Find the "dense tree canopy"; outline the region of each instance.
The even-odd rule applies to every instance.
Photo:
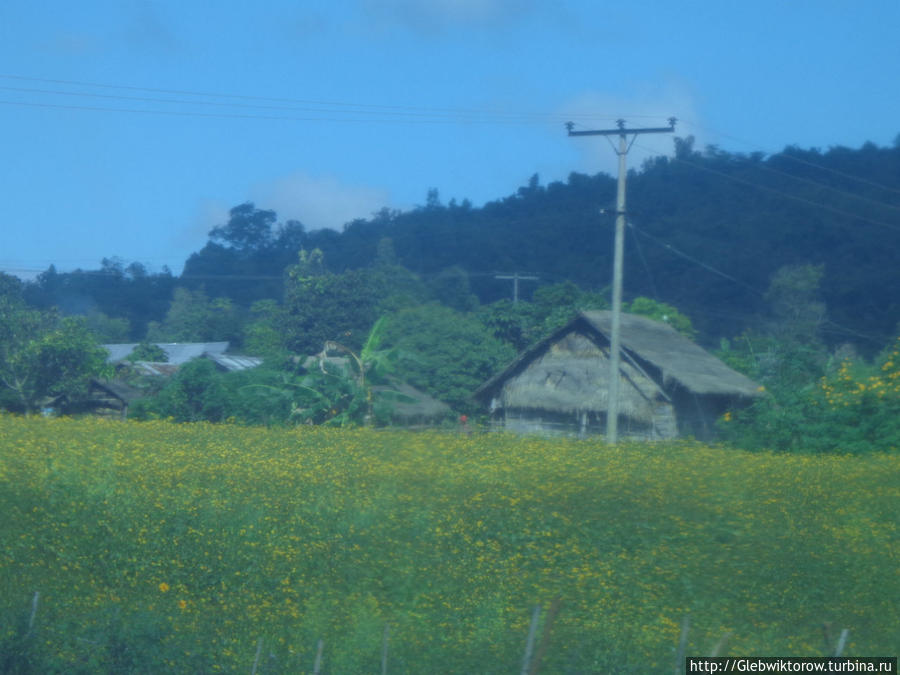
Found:
[[[141,264],[103,258],[99,269],[59,273],[52,267],[28,284],[0,275],[0,297],[8,320],[0,327],[5,392],[22,409],[51,394],[76,395],[77,386],[46,383],[28,393],[19,373],[39,352],[46,363],[65,362],[59,335],[90,352],[90,340],[229,341],[236,347],[280,365],[222,395],[219,376],[199,366],[174,384],[168,400],[190,402],[189,418],[241,415],[218,401],[243,401],[254,420],[282,420],[297,403],[304,359],[335,339],[358,354],[372,326],[384,316],[384,344],[406,354],[397,364],[405,379],[464,411],[472,391],[513,355],[565,323],[580,309],[608,308],[615,184],[612,176],[571,173],[566,180],[542,184],[537,174],[515,193],[475,208],[468,200],[443,202],[435,188],[428,191],[422,205],[402,212],[385,208],[342,229],[307,232],[299,221],[279,222],[276,213],[246,202],[231,209],[227,221],[211,228],[207,245],[187,260],[182,276],[150,272]],[[775,155],[727,153],[713,146],[699,151],[691,138],[676,138],[674,156],[654,158],[630,173],[625,268],[626,310],[664,321],[708,347],[719,345],[723,359],[764,383],[771,393],[768,412],[753,418],[759,429],[789,429],[795,423],[773,421],[784,411],[799,415],[819,380],[835,377],[835,352],[849,342],[869,359],[896,337],[900,315],[900,217],[900,146],[804,150],[792,146]],[[512,301],[508,278],[513,272],[538,279],[520,285],[517,303]],[[84,315],[86,323],[60,320],[71,315]]]

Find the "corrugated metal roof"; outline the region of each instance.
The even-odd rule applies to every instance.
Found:
[[[261,365],[263,358],[238,355],[205,353],[205,356],[213,361],[220,367],[229,372],[239,371],[254,368]]]
[[[125,360],[132,351],[136,348],[138,343],[129,343],[125,344],[106,344],[102,345],[109,353],[107,361],[113,363]]]
[[[153,343],[164,351],[167,357],[167,364],[180,365],[205,354],[212,355],[224,354],[230,344],[227,341],[223,342],[175,343]],[[123,344],[106,344],[102,346],[110,353],[108,361],[113,363],[125,360],[138,345],[138,343],[125,343]]]

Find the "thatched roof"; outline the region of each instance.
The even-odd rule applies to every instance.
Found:
[[[122,401],[126,404],[144,396],[145,392],[132,386],[123,380],[111,380],[103,381],[96,379],[91,379],[91,386],[103,390],[108,394]]]
[[[677,382],[690,392],[697,394],[712,394],[755,397],[759,395],[759,385],[744,375],[736,371],[667,324],[637,315],[621,314],[621,347],[660,368],[667,386],[672,381]],[[589,311],[580,313],[594,328],[608,338],[611,332],[612,313],[608,311]]]
[[[437,422],[450,416],[453,412],[449,405],[412,386],[396,377],[388,376],[385,384],[372,385],[372,391],[381,394],[390,405],[392,422],[399,424],[421,424]],[[308,370],[320,370],[323,366],[328,373],[349,372],[351,365],[350,357],[338,356],[327,356],[321,359],[318,355],[306,357],[302,365]]]
[[[609,373],[608,356],[597,344],[593,337],[576,329],[560,336],[556,340],[544,344],[545,348],[532,353],[532,358],[520,362],[520,368],[511,376],[498,384],[500,404],[503,408],[520,409],[530,408],[563,413],[606,410],[608,397],[607,381]],[[631,418],[649,422],[652,417],[656,401],[665,397],[659,386],[632,364],[623,361],[621,368],[630,386],[621,388],[620,407],[623,414]]]
[[[449,405],[432,397],[428,394],[404,382],[390,377],[387,385],[376,385],[372,387],[373,391],[385,394],[390,402],[392,420],[401,424],[409,424],[435,422],[453,415]]]
[[[608,348],[611,329],[611,311],[590,311],[581,313],[568,324],[525,351],[505,369],[483,384],[474,395],[485,402],[499,395],[503,406],[514,408],[535,408],[565,412],[576,410],[603,410],[607,409]],[[668,325],[640,316],[623,314],[621,318],[622,374],[628,383],[622,392],[621,412],[635,419],[649,420],[658,401],[668,399],[666,391],[677,383],[693,394],[750,397],[759,395],[757,383],[732,369]],[[649,363],[661,373],[662,383],[654,382],[640,363]]]

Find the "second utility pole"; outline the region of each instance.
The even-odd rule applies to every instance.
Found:
[[[566,124],[569,136],[586,136],[590,135],[619,136],[618,161],[618,174],[613,276],[612,321],[610,340],[610,363],[608,391],[606,437],[609,444],[617,443],[617,431],[619,404],[620,360],[620,335],[623,265],[625,214],[626,192],[626,156],[638,134],[649,133],[674,133],[676,119],[672,116],[669,120],[669,127],[626,129],[624,119],[617,120],[617,129],[607,130],[574,131],[572,121]],[[627,138],[629,134],[633,135],[630,144]]]

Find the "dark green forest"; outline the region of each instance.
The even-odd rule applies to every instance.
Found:
[[[283,221],[263,204],[242,203],[231,210],[229,219],[210,230],[207,244],[187,259],[181,274],[151,272],[141,263],[104,258],[97,269],[60,273],[52,267],[29,283],[5,280],[6,310],[83,317],[81,326],[101,342],[230,341],[235,352],[269,357],[267,363],[279,363],[281,382],[289,354],[295,364],[335,340],[354,353],[394,352],[408,379],[459,411],[476,412],[466,394],[517,353],[582,309],[606,307],[611,273],[616,181],[612,176],[571,173],[566,181],[543,184],[537,174],[514,193],[477,207],[466,200],[442,202],[438,187],[428,191],[421,206],[404,211],[386,209],[346,224],[343,231],[308,231],[300,221]],[[876,369],[887,362],[900,326],[900,146],[816,149],[789,147],[776,154],[735,154],[713,147],[697,150],[691,137],[676,139],[674,156],[653,158],[629,173],[624,294],[631,310],[680,323],[677,327],[778,394],[814,387],[848,357],[860,367]],[[442,367],[463,353],[479,356],[455,369]],[[518,282],[519,303],[513,304],[512,273],[536,278]],[[373,327],[382,317],[388,321],[372,343]]]

